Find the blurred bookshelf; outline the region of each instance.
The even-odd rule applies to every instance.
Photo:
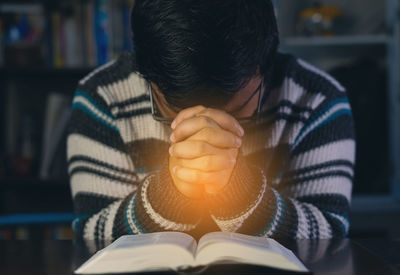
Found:
[[[306,0],[302,1],[278,0],[275,2],[281,39],[280,51],[294,53],[294,55],[331,74],[346,88],[355,122],[357,145],[351,216],[352,225],[350,233],[350,237],[400,237],[400,220],[392,218],[400,215],[400,4],[398,0],[377,1],[373,0],[358,1],[322,0]]]
[[[276,1],[278,21],[281,38],[281,51],[292,53],[334,76],[347,90],[355,121],[358,146],[357,151],[355,172],[354,195],[358,196],[383,195],[392,196],[400,200],[400,177],[398,171],[400,167],[400,103],[400,59],[399,2],[395,0],[378,1],[368,0],[361,2],[355,1],[323,0],[315,1],[307,0],[294,3],[288,0]],[[378,125],[378,129],[372,132],[371,125]],[[377,117],[372,121],[367,120],[371,117]],[[378,145],[380,146],[379,150],[372,149]],[[360,154],[366,151],[370,156]]]
[[[281,42],[284,47],[296,47],[303,46],[307,47],[328,46],[343,46],[366,45],[387,45],[390,41],[390,36],[382,34],[378,35],[345,35],[326,37],[301,37],[303,36],[295,37],[288,37],[284,38]]]
[[[78,81],[93,69],[116,57],[121,51],[132,50],[129,19],[133,0],[64,0],[60,1],[44,0],[3,0],[0,5],[0,239],[49,238],[71,238],[71,214],[73,210],[65,163],[65,129],[53,126],[68,117],[67,111]],[[360,117],[378,113],[379,131],[375,131],[369,142],[361,145],[363,151],[367,146],[370,156],[358,155],[354,188],[353,212],[357,221],[354,229],[360,236],[370,224],[371,213],[377,217],[384,217],[386,213],[400,213],[400,90],[400,53],[400,39],[399,4],[397,0],[378,1],[374,0],[358,1],[320,0],[321,5],[335,5],[342,10],[342,16],[348,27],[329,30],[322,34],[310,34],[310,30],[299,30],[299,18],[302,11],[313,6],[314,0],[295,1],[287,0],[275,0],[281,37],[281,50],[291,53],[332,74],[343,84],[349,83],[347,76],[354,77],[350,83],[360,83],[360,77],[353,73],[374,63],[377,70],[369,72],[366,91],[372,87],[382,87],[374,94],[353,92],[364,88],[356,85],[348,90],[356,120],[361,135],[368,131],[371,121],[361,121]],[[399,221],[391,221],[390,216],[380,223],[384,228],[388,222],[399,228]],[[376,108],[364,113],[357,111],[375,104]],[[49,142],[48,137],[58,133],[59,138],[56,142]],[[367,205],[390,205],[390,208],[378,207],[373,209]],[[373,63],[357,62],[367,56]],[[50,106],[58,106],[59,111],[54,111]],[[51,132],[50,128],[58,128],[57,133]],[[373,232],[385,232],[377,227]],[[383,146],[377,150],[376,143]],[[61,221],[59,217],[68,217]]]
[[[73,206],[67,171],[66,154],[66,131],[73,95],[79,80],[94,69],[117,57],[121,52],[132,50],[132,39],[130,29],[130,13],[134,0],[65,0],[61,1],[41,0],[5,0],[0,3],[0,164],[0,239],[73,239],[72,225],[73,215]]]

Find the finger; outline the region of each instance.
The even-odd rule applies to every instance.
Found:
[[[225,149],[218,148],[207,143],[202,141],[192,140],[188,140],[171,145],[169,149],[170,156],[177,158],[192,159],[208,155],[225,155],[229,157],[236,157],[237,151],[238,149],[235,148]]]
[[[175,170],[175,174],[177,178],[187,183],[205,185],[205,188],[208,188],[208,190],[216,190],[219,185],[218,182],[226,182],[226,177],[229,176],[230,169],[214,172],[205,172],[194,169],[185,168],[178,165]]]
[[[189,138],[188,140],[194,140],[207,142],[213,146],[221,148],[239,148],[242,144],[242,140],[238,137],[230,132],[219,128],[204,128]]]
[[[197,113],[205,109],[205,107],[200,105],[192,107],[188,108],[187,108],[178,113],[178,114],[175,118],[171,124],[171,128],[173,129],[182,121],[189,118],[194,116]]]
[[[236,135],[230,132],[220,128],[213,120],[207,117],[203,116],[195,117],[183,121],[178,125],[176,127],[170,137],[171,142],[176,143],[184,140],[188,138],[206,141],[215,146],[224,148],[233,147],[239,148],[242,143],[241,139]]]
[[[243,136],[244,135],[244,131],[243,129],[239,123],[234,117],[222,110],[210,108],[206,108],[195,114],[195,116],[206,116],[212,119],[221,127],[226,130],[236,134],[239,136]]]
[[[237,134],[239,136],[244,136],[244,130],[236,119],[222,110],[215,109],[211,108],[206,108],[200,105],[194,107],[188,108],[181,111],[174,120],[171,125],[172,129],[175,129],[178,124],[179,124],[184,120],[194,116],[205,116],[210,118],[216,121],[218,125],[226,130],[230,131]]]
[[[184,120],[176,126],[173,132],[170,137],[171,142],[178,142],[184,140],[189,137],[193,135],[197,132],[204,128],[208,127],[215,128],[220,128],[218,124],[213,120],[212,119],[205,116],[201,116],[199,117],[194,117],[188,118]]]
[[[223,170],[228,169],[232,169],[236,162],[236,158],[230,158],[225,156],[219,155],[210,155],[206,156],[193,159],[180,159],[176,160],[178,165],[184,168],[193,169],[199,170],[205,172],[210,172]]]

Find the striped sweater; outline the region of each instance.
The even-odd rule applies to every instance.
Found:
[[[227,231],[275,238],[279,240],[299,238],[322,238],[345,237],[349,229],[349,208],[351,197],[355,149],[355,142],[352,116],[345,89],[333,78],[305,62],[290,55],[278,53],[269,94],[262,99],[262,110],[259,122],[245,126],[245,133],[237,162],[229,182],[219,193],[200,200],[188,199],[176,189],[168,170],[168,151],[171,128],[152,119],[148,86],[136,69],[132,54],[124,53],[117,59],[97,69],[81,80],[74,97],[67,142],[70,183],[76,217],[72,225],[77,237],[104,245],[124,234],[140,234],[159,231],[182,231],[197,237],[211,231]]]

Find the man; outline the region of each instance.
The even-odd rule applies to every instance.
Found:
[[[289,55],[277,53],[278,33],[272,3],[268,0],[203,0],[137,0],[132,12],[132,28],[134,40],[134,53],[128,53],[98,69],[80,81],[73,103],[73,112],[68,140],[69,171],[76,215],[73,227],[78,237],[104,244],[124,234],[139,234],[158,231],[183,231],[198,237],[207,232],[221,230],[270,237],[278,239],[343,237],[348,233],[349,225],[348,217],[352,185],[355,145],[351,112],[343,87],[328,75]]]

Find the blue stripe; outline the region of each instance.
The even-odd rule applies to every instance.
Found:
[[[340,98],[335,100],[334,100],[327,106],[314,118],[304,127],[301,130],[297,136],[293,144],[292,150],[297,144],[299,139],[303,134],[305,132],[310,128],[315,121],[316,121],[326,113],[337,104],[345,103],[349,103],[347,98]],[[323,125],[342,115],[349,115],[351,116],[352,114],[350,109],[339,109],[333,113],[327,118],[314,128],[309,134],[311,133]]]
[[[340,224],[343,230],[345,236],[347,236],[348,232],[346,229],[346,227],[341,220],[334,216],[335,215],[339,216],[346,220],[347,223],[350,224],[350,222],[348,218],[347,217],[337,213],[331,212],[326,211],[326,213],[328,213],[331,217],[336,219]]]
[[[80,96],[81,96],[87,99],[94,107],[105,115],[109,117],[111,119],[113,119],[113,116],[108,111],[104,109],[96,103],[90,95],[85,92],[81,90],[77,90],[75,93],[75,97]]]
[[[131,204],[134,206],[136,202],[136,193],[135,193],[132,199],[132,203],[128,203],[124,211],[124,220],[126,227],[131,234],[138,234],[134,232],[133,231],[129,224],[127,217],[127,211]],[[135,211],[131,211],[132,213],[132,219],[139,231],[139,233],[147,233],[147,229],[146,231],[141,225],[137,219],[135,215]]]
[[[75,215],[75,219],[73,221],[73,230],[74,232],[78,232],[78,229],[79,225],[82,221],[83,220],[93,214],[78,214],[80,215]]]
[[[104,125],[116,132],[119,133],[119,130],[113,125],[108,122],[97,115],[92,111],[85,105],[79,102],[74,102],[72,106],[72,109],[80,109],[91,116],[93,118]],[[75,94],[75,97],[81,96],[82,97],[89,101],[92,106],[100,112],[111,120],[114,120],[113,116],[106,110],[104,109],[95,102],[92,97],[91,97],[85,92],[81,90],[77,90]]]
[[[284,215],[285,209],[285,205],[283,200],[281,196],[277,193],[273,192],[275,194],[276,198],[276,207],[275,211],[274,216],[268,226],[264,228],[265,229],[256,235],[261,236],[265,236],[266,233],[270,230],[275,219],[279,219],[278,220],[275,230],[271,233],[271,237],[276,231],[281,223],[282,219],[282,218]],[[281,217],[277,217],[279,202],[281,202],[282,206],[282,213]]]

